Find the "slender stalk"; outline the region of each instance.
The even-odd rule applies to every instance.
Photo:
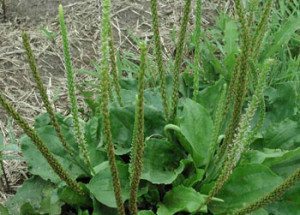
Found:
[[[132,148],[133,150],[131,155],[132,159],[131,163],[133,167],[132,172],[130,184],[131,184],[130,193],[130,210],[132,215],[138,215],[137,200],[138,188],[143,165],[144,141],[144,80],[146,65],[146,61],[147,47],[145,43],[140,44],[141,55],[140,60],[141,62],[140,66],[138,94],[138,98],[136,106],[135,117],[135,134],[133,135]]]
[[[125,211],[122,198],[121,192],[121,183],[119,177],[119,175],[115,158],[115,152],[113,143],[112,138],[110,117],[109,108],[108,109],[109,101],[109,90],[110,86],[109,67],[109,51],[110,29],[110,11],[111,5],[110,0],[103,0],[102,5],[102,19],[101,40],[102,38],[101,49],[102,56],[101,63],[101,98],[102,96],[101,106],[103,125],[103,131],[104,135],[107,145],[107,153],[112,177],[115,196],[116,201],[119,215],[125,215]]]
[[[237,71],[237,77],[231,77],[235,79],[233,81],[234,85],[229,87],[232,87],[234,99],[233,111],[231,119],[228,127],[225,133],[225,138],[223,146],[221,153],[225,153],[224,152],[232,142],[241,117],[241,113],[245,98],[248,88],[248,84],[249,62],[250,57],[249,50],[250,45],[249,32],[249,28],[248,28],[245,16],[245,12],[242,7],[241,0],[235,0],[236,9],[242,28],[242,33],[241,37],[242,41],[242,52],[240,58],[240,63],[236,66],[238,66]]]
[[[61,32],[63,43],[64,54],[66,71],[67,75],[67,84],[69,99],[70,101],[73,120],[74,126],[74,131],[79,147],[81,153],[83,157],[85,163],[94,174],[94,171],[91,164],[89,154],[87,148],[87,144],[80,124],[79,119],[78,106],[76,96],[75,94],[76,90],[74,80],[74,75],[70,52],[68,39],[67,34],[67,30],[64,17],[64,13],[62,5],[60,3],[59,8],[59,19]]]
[[[252,54],[255,59],[259,53],[259,52],[263,38],[265,35],[267,28],[267,26],[272,8],[273,0],[267,0],[263,12],[263,14],[256,30],[253,40],[252,50]]]
[[[11,116],[23,130],[31,139],[37,148],[57,175],[64,181],[75,191],[81,194],[84,194],[83,191],[80,186],[76,181],[72,180],[71,176],[66,171],[59,162],[53,155],[48,148],[42,141],[34,129],[30,127],[30,126],[20,115],[14,108],[5,98],[0,91],[0,105],[5,109],[7,113],[11,115]]]
[[[248,214],[255,211],[260,208],[269,204],[277,200],[282,196],[283,196],[286,191],[293,186],[300,180],[300,169],[298,169],[291,175],[281,184],[272,191],[265,196],[253,203],[233,213],[235,215],[243,215]]]
[[[167,96],[166,87],[166,72],[163,65],[162,49],[162,45],[160,40],[159,23],[159,19],[157,9],[157,0],[151,0],[151,7],[152,23],[152,27],[154,34],[155,50],[155,54],[157,65],[158,71],[159,69],[160,87],[160,91],[163,104],[165,119],[168,120],[169,116],[169,108]]]
[[[196,99],[199,93],[199,89],[200,73],[200,54],[201,30],[201,22],[202,4],[201,0],[196,0],[196,13],[195,18],[196,16],[195,27],[195,32],[194,30],[195,38],[195,46],[194,65],[194,82],[193,87],[194,91],[193,92],[193,96],[194,100]]]
[[[62,144],[67,151],[72,155],[74,151],[69,145],[65,139],[63,135],[59,124],[52,106],[50,102],[45,88],[42,81],[39,71],[38,72],[36,61],[32,50],[30,45],[30,41],[29,37],[27,33],[23,32],[22,34],[23,44],[24,48],[25,48],[28,61],[33,76],[40,94],[45,107],[48,113],[55,130]]]
[[[176,116],[178,103],[179,99],[179,80],[181,65],[183,54],[184,47],[185,43],[185,39],[187,28],[189,17],[191,6],[191,0],[186,0],[184,8],[183,17],[180,30],[178,43],[177,43],[175,59],[174,71],[173,82],[173,88],[172,101],[170,117],[170,122],[173,122]]]
[[[264,91],[266,84],[266,78],[271,65],[271,61],[267,61],[263,66],[262,70],[260,74],[257,87],[250,103],[248,107],[239,124],[237,132],[233,141],[228,148],[227,154],[221,173],[218,178],[214,186],[210,192],[206,200],[205,204],[208,204],[217,193],[218,193],[229,178],[232,172],[240,158],[240,157],[248,143],[247,144],[248,137],[250,133],[250,125],[258,106]]]
[[[215,114],[214,121],[214,127],[213,132],[211,145],[209,151],[209,162],[206,167],[206,170],[209,166],[210,162],[212,162],[212,158],[214,155],[218,146],[218,139],[220,131],[221,130],[224,118],[225,104],[226,95],[227,91],[227,86],[228,85],[224,84],[219,101],[217,107]]]
[[[121,96],[121,88],[119,83],[118,72],[116,61],[116,57],[114,43],[113,39],[112,30],[110,26],[110,32],[109,30],[110,37],[109,41],[110,57],[111,66],[113,78],[113,83],[117,98],[118,102],[121,107],[123,106],[123,104]]]

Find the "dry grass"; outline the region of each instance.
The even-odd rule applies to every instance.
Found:
[[[37,25],[33,24],[32,20],[21,17],[9,17],[8,22],[4,23],[0,23],[0,89],[30,123],[34,123],[34,116],[44,112],[40,97],[35,89],[25,57],[21,39],[21,31],[26,30],[29,34],[31,38],[31,43],[38,62],[39,66],[44,82],[47,87],[50,97],[59,99],[55,102],[56,110],[64,114],[68,113],[67,97],[65,85],[64,70],[61,45],[61,39],[59,35],[59,27],[56,17],[47,17]],[[88,0],[86,1],[80,1],[65,6],[66,16],[74,63],[76,68],[84,68],[93,69],[92,63],[98,61],[99,57],[99,16],[99,0]],[[137,46],[134,41],[129,35],[140,38],[152,37],[151,27],[150,6],[149,1],[112,1],[113,5],[113,9],[112,16],[115,40],[120,48],[130,50],[137,50]],[[160,1],[161,34],[164,47],[165,55],[170,55],[174,52],[170,39],[170,33],[173,27],[177,28],[182,7],[182,1],[174,0]],[[14,192],[26,176],[26,164],[17,160],[4,160],[5,170]],[[203,20],[203,26],[212,25],[217,9],[219,5],[219,1],[206,1],[203,7],[204,13]],[[0,107],[0,128],[5,138],[5,143],[8,143],[7,117]],[[47,27],[49,32],[53,32],[56,36],[51,39],[47,38],[40,28]],[[5,201],[11,194],[6,193],[0,187],[0,202]],[[14,124],[14,130],[18,138],[21,132]],[[79,83],[88,78],[84,76],[77,76]],[[229,1],[222,6],[226,9],[230,9],[231,5]],[[193,25],[193,16],[189,24]]]

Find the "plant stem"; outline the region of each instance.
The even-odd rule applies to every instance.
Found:
[[[67,33],[67,30],[64,17],[64,13],[62,5],[60,3],[59,8],[59,19],[61,32],[63,43],[64,54],[66,71],[67,75],[67,84],[69,99],[71,104],[71,108],[74,126],[74,131],[79,147],[81,153],[83,157],[83,159],[85,163],[91,171],[93,173],[95,172],[94,171],[91,164],[89,154],[87,149],[87,145],[81,126],[79,121],[78,106],[76,96],[75,94],[76,90],[75,85],[73,68],[71,58]]]
[[[194,65],[194,77],[193,94],[193,98],[195,101],[199,93],[199,89],[200,73],[200,54],[201,30],[201,22],[202,4],[201,0],[196,0],[196,13],[195,32],[194,30],[195,38],[195,46]]]
[[[159,70],[160,86],[160,91],[163,104],[165,119],[168,120],[169,116],[169,108],[167,95],[166,88],[166,72],[163,65],[162,49],[162,45],[160,40],[159,23],[159,19],[157,9],[157,0],[151,0],[151,6],[152,24],[152,28],[154,33],[155,51],[155,55],[157,64],[158,72]]]
[[[101,37],[102,41],[101,46],[101,52],[102,56],[101,63],[101,84],[100,82],[101,90],[101,96],[102,100],[101,102],[101,106],[103,125],[103,131],[104,135],[107,145],[107,152],[113,183],[114,192],[118,211],[119,215],[125,215],[125,209],[123,204],[121,187],[121,183],[119,177],[119,175],[115,158],[115,153],[114,146],[112,138],[110,116],[109,109],[108,104],[109,106],[109,91],[110,87],[109,68],[109,54],[110,20],[110,9],[111,5],[110,0],[102,0],[102,22]]]
[[[132,159],[131,163],[133,167],[133,169],[130,184],[131,185],[130,192],[130,210],[132,215],[138,215],[137,200],[138,188],[143,165],[144,141],[144,84],[144,80],[146,65],[147,46],[144,42],[140,46],[141,53],[140,62],[141,60],[140,68],[139,77],[138,98],[136,106],[135,117],[135,134],[133,135],[132,148],[132,156],[131,154]]]
[[[109,31],[110,36],[109,41],[110,57],[111,67],[113,78],[113,83],[117,98],[118,102],[121,107],[123,107],[123,104],[121,96],[121,88],[119,83],[118,72],[116,61],[115,49],[114,44],[112,32],[111,25]]]
[[[36,65],[36,61],[32,50],[30,44],[29,36],[24,31],[22,34],[23,44],[24,48],[25,48],[29,65],[31,69],[32,73],[33,76],[40,94],[45,107],[49,115],[51,121],[60,140],[62,144],[68,153],[69,152],[72,156],[74,153],[74,151],[67,142],[62,133],[60,126],[56,117],[52,106],[49,100],[46,90],[44,86],[39,72]]]
[[[179,80],[182,60],[184,47],[185,43],[185,39],[187,28],[191,6],[191,0],[185,0],[185,4],[184,8],[183,17],[180,29],[179,37],[178,42],[176,48],[175,62],[174,69],[173,86],[172,103],[171,107],[170,120],[171,124],[174,120],[176,116],[178,103],[179,99]]]

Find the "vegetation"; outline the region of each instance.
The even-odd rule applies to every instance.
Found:
[[[43,85],[30,44],[29,36],[24,32],[22,38],[30,68],[47,113],[36,117],[34,127],[30,126],[0,91],[0,104],[25,132],[20,140],[22,153],[28,165],[30,176],[14,196],[0,207],[1,214],[63,214],[69,212],[82,215],[113,215],[117,214],[148,215],[199,214],[300,214],[300,97],[299,93],[300,61],[299,53],[300,5],[297,1],[262,1],[252,0],[245,4],[240,0],[235,0],[235,18],[221,13],[215,25],[204,31],[201,27],[201,1],[197,0],[194,7],[191,0],[185,1],[174,59],[163,59],[160,38],[157,0],[151,0],[152,28],[154,33],[153,42],[141,41],[138,66],[121,54],[117,59],[112,37],[110,15],[111,0],[102,0],[101,59],[95,71],[87,72],[96,75],[98,84],[92,92],[81,91],[90,110],[88,120],[81,119],[78,109],[74,79],[76,75],[72,63],[63,9],[59,5],[59,19],[62,37],[69,99],[71,108],[71,116],[64,116],[54,111]],[[195,29],[189,34],[187,28],[192,7],[196,8]],[[154,45],[155,62],[149,58],[148,43]],[[150,69],[150,64],[155,64],[159,74],[158,81]],[[146,74],[152,75],[148,80]],[[0,152],[6,149],[1,147]]]

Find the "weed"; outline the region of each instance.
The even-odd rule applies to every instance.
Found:
[[[169,215],[185,213],[194,214],[245,214],[257,211],[267,214],[298,214],[300,210],[298,201],[300,193],[299,186],[299,122],[300,109],[299,94],[299,57],[295,52],[296,31],[300,29],[297,3],[274,5],[272,0],[263,2],[254,0],[247,2],[235,0],[237,20],[224,14],[220,15],[216,25],[205,30],[201,29],[202,1],[196,1],[196,23],[192,37],[188,36],[188,22],[193,1],[186,0],[178,38],[174,37],[176,49],[175,59],[168,59],[164,62],[160,39],[157,0],[151,0],[152,23],[154,52],[154,57],[148,53],[148,43],[135,39],[140,45],[140,59],[135,54],[124,51],[116,53],[113,42],[110,17],[111,0],[102,0],[101,59],[95,71],[79,70],[98,81],[92,91],[81,90],[91,113],[86,121],[80,119],[76,95],[75,78],[62,6],[59,6],[59,18],[63,43],[68,90],[72,116],[63,116],[54,112],[43,86],[29,42],[29,36],[24,32],[22,36],[24,47],[33,76],[47,112],[37,117],[33,129],[21,116],[0,92],[0,104],[26,134],[19,140],[24,158],[27,162],[31,176],[11,199],[0,209],[12,214],[60,214],[68,212],[65,207],[79,214],[96,214]],[[194,47],[194,56],[190,59],[183,54],[186,47]],[[158,70],[158,85],[155,76],[148,72],[152,67]],[[209,34],[211,40],[206,39]]]

